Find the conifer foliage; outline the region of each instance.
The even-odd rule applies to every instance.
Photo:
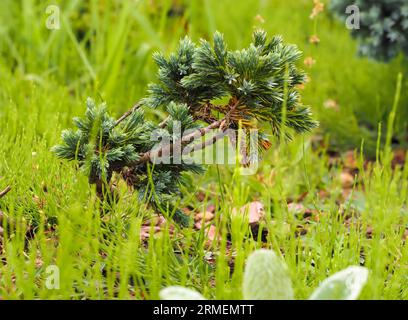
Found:
[[[98,105],[88,98],[86,112],[83,118],[73,118],[76,129],[65,130],[62,134],[62,143],[52,149],[59,158],[76,161],[89,178],[89,182],[96,185],[99,196],[104,200],[114,172],[118,173],[135,191],[141,200],[149,202],[154,209],[171,216],[185,226],[190,222],[177,207],[177,199],[181,196],[180,186],[187,183],[185,172],[201,173],[203,169],[198,165],[185,161],[175,161],[174,148],[178,141],[184,147],[205,135],[212,129],[222,132],[228,129],[259,129],[259,148],[267,149],[270,145],[265,132],[260,128],[272,127],[272,134],[279,135],[284,131],[286,136],[290,137],[291,132],[302,133],[313,129],[317,124],[312,118],[309,109],[301,104],[297,86],[305,82],[305,74],[295,66],[302,54],[295,45],[286,45],[280,36],[275,36],[268,42],[266,32],[259,30],[253,34],[253,41],[247,48],[235,51],[229,50],[221,34],[216,32],[212,43],[202,39],[198,45],[186,37],[180,41],[179,48],[167,58],[161,53],[154,54],[154,59],[159,68],[158,83],[149,85],[149,95],[117,120],[110,116],[105,104]],[[163,107],[169,116],[159,123],[145,120],[143,109]],[[170,144],[155,148],[157,136],[170,138]],[[154,160],[165,152],[170,155],[170,161],[163,164]],[[175,142],[174,136],[175,131],[181,131],[181,137]]]
[[[150,107],[156,107],[167,104],[172,101],[186,104],[194,118],[210,123],[214,120],[212,111],[217,111],[226,116],[230,126],[237,127],[239,121],[249,127],[254,119],[271,123],[274,133],[279,134],[282,127],[282,105],[286,103],[286,117],[285,126],[292,128],[299,133],[305,132],[317,125],[312,119],[308,109],[300,105],[298,92],[296,86],[305,83],[305,74],[295,66],[302,53],[293,45],[285,44],[280,36],[275,36],[268,43],[266,31],[258,30],[253,33],[253,42],[245,49],[234,51],[228,49],[222,35],[216,31],[212,46],[207,40],[201,40],[198,47],[187,37],[182,40],[178,50],[167,59],[163,55],[158,53],[153,56],[159,68],[159,83],[149,85],[150,96],[145,100]],[[230,101],[225,106],[213,105],[212,100],[222,98]]]
[[[331,9],[343,19],[347,19],[346,8],[350,5],[356,5],[359,9],[360,29],[352,29],[352,35],[359,40],[359,52],[363,55],[380,60],[387,61],[399,54],[401,51],[408,56],[408,0],[403,0],[331,0]]]

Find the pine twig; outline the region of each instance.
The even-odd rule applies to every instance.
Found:
[[[11,186],[7,186],[4,190],[0,192],[0,198],[4,197],[11,189]]]
[[[116,121],[114,126],[116,127],[118,125],[122,122],[128,117],[142,106],[142,104],[141,102],[137,102],[132,108],[127,111]],[[169,119],[169,116],[165,118],[159,125],[160,128],[164,128],[166,125]]]
[[[167,125],[168,119],[169,121],[170,116],[167,116],[163,121],[159,123],[159,127],[162,128],[163,128]]]
[[[132,108],[127,111],[116,121],[114,126],[116,127],[118,125],[134,112],[141,107],[142,103],[141,102],[137,102]]]

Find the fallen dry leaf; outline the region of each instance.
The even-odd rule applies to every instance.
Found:
[[[215,210],[216,208],[214,204],[209,204],[207,207],[207,211],[212,212],[210,213],[215,213]]]
[[[344,164],[345,168],[352,169],[358,169],[358,164],[355,158],[355,154],[354,151],[350,150],[345,153],[344,160]]]
[[[151,226],[143,226],[141,227],[140,236],[141,240],[145,240],[149,238],[150,236],[150,231],[153,229],[153,233],[159,233],[157,232],[161,231],[161,227],[155,226],[152,228]]]
[[[345,171],[340,174],[340,179],[342,187],[348,189],[348,188],[352,188],[354,184],[354,177],[349,173]]]
[[[330,197],[330,193],[328,191],[321,189],[320,191],[319,189],[318,196],[321,199],[326,199]]]
[[[200,230],[203,226],[203,225],[202,221],[197,221],[194,225],[194,227],[198,230]],[[212,223],[209,222],[204,222],[204,226],[206,227]]]
[[[408,230],[407,228],[404,232],[403,236],[403,240],[404,240],[408,239]]]
[[[213,213],[209,211],[204,211],[206,212],[201,212],[196,214],[194,218],[196,222],[197,221],[206,221],[206,222],[210,221],[214,218],[214,214]]]
[[[206,197],[206,194],[204,192],[200,191],[196,194],[197,201],[198,200],[200,202],[204,201]]]
[[[293,202],[288,204],[288,211],[292,214],[298,214],[303,213],[307,210],[306,209],[301,203],[295,203]]]
[[[189,215],[190,215],[193,210],[193,209],[188,207],[184,207],[180,210],[182,210],[184,214]]]
[[[161,215],[155,215],[150,219],[145,221],[143,225],[146,226],[150,226],[152,224],[156,226],[161,226],[165,224],[166,223],[166,219]]]
[[[406,150],[400,149],[398,149],[394,151],[394,156],[392,161],[392,165],[394,169],[397,165],[403,166],[405,165],[406,157]]]
[[[258,201],[254,201],[241,207],[239,211],[240,214],[248,216],[249,224],[253,224],[257,223],[263,218],[265,214],[264,207],[262,203]],[[234,208],[231,215],[235,215],[238,211]]]
[[[207,247],[210,247],[215,238],[216,240],[217,229],[214,225],[209,222],[205,222],[204,225],[205,231],[204,229],[204,234],[207,238],[207,242],[206,240],[205,245]],[[199,221],[195,223],[195,228],[199,230],[203,227],[203,225],[201,221]],[[217,236],[218,240],[220,239],[220,235]]]
[[[320,214],[321,216],[320,212],[316,212],[312,217],[313,221],[318,222],[320,221]]]
[[[216,238],[217,229],[216,228],[214,225],[210,225],[207,232],[206,233],[208,239],[212,241]]]
[[[343,188],[343,191],[342,189],[340,200],[341,198],[341,202],[347,201],[347,199],[349,199],[352,194],[353,190],[350,188]]]

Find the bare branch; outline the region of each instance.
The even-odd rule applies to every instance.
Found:
[[[170,116],[167,116],[163,121],[159,123],[159,127],[162,128],[163,128],[167,125],[168,119],[169,121]]]
[[[140,102],[139,102],[136,104],[130,109],[126,112],[115,122],[115,126],[119,125],[124,120],[138,109],[141,107],[142,103]]]
[[[11,189],[11,186],[7,186],[4,190],[0,192],[0,198],[4,197]]]
[[[219,140],[223,138],[227,135],[225,131],[221,131],[217,133],[217,134],[210,138],[205,140],[201,144],[191,145],[185,146],[187,147],[183,149],[183,155],[187,155],[187,154],[195,152],[203,149],[214,144]]]
[[[204,128],[200,128],[189,134],[182,137],[178,143],[182,145],[188,144],[198,137],[203,136],[209,132],[213,129],[220,128],[225,124],[226,118],[224,118],[214,122],[208,126]],[[163,153],[166,154],[172,151],[174,145],[175,144],[171,143],[156,151],[155,150],[151,150],[141,155],[140,159],[134,164],[137,165],[145,163],[158,156],[161,156]]]

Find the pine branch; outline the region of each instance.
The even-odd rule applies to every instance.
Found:
[[[216,121],[204,128],[200,128],[193,132],[189,134],[182,137],[178,142],[182,145],[180,146],[190,143],[195,139],[203,136],[212,130],[217,128],[219,129],[225,122],[227,118],[223,118],[223,119]],[[139,165],[150,161],[157,157],[159,157],[164,154],[171,154],[173,150],[174,145],[175,144],[171,143],[161,148],[157,151],[152,150],[145,153],[141,154],[139,160],[133,165]]]
[[[198,151],[202,150],[214,144],[225,137],[226,135],[225,131],[221,131],[212,137],[208,139],[207,139],[200,144],[193,145],[193,144],[190,145],[183,149],[183,155],[185,155]]]

